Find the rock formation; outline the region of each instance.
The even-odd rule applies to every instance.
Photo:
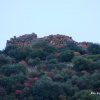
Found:
[[[33,42],[44,40],[48,42],[49,44],[59,48],[61,48],[65,45],[66,45],[67,42],[73,42],[77,44],[77,46],[78,46],[85,49],[88,47],[88,43],[86,42],[76,42],[72,39],[73,38],[65,35],[56,34],[58,35],[51,35],[41,38],[37,38],[37,34],[33,33],[31,34],[26,34],[18,37],[14,36],[12,39],[11,37],[9,41],[8,39],[7,42],[6,46],[13,45],[15,45],[19,47],[24,47],[32,45],[32,43],[35,43]]]
[[[37,35],[34,33],[30,34],[26,34],[18,37],[14,36],[14,38],[10,38],[10,40],[7,40],[7,42],[6,46],[13,45],[15,45],[21,47],[30,46],[31,45],[33,41],[37,39]]]

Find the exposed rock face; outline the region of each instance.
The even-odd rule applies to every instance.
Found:
[[[89,44],[88,42],[80,42],[76,44],[78,45],[78,46],[82,48],[87,49]]]
[[[7,40],[7,42],[6,46],[13,45],[20,46],[18,47],[23,47],[31,45],[33,41],[35,41],[37,39],[37,35],[34,33],[30,34],[26,34],[18,37],[14,36],[14,38],[10,38],[10,40]]]
[[[67,36],[58,34],[56,35],[51,35],[41,38],[37,38],[37,34],[33,33],[31,34],[27,34],[17,37],[15,36],[9,40],[7,40],[7,42],[6,46],[13,45],[15,45],[19,47],[24,47],[29,46],[33,44],[33,41],[35,43],[37,41],[45,40],[46,41],[51,45],[52,45],[58,48],[63,48],[64,46],[64,44],[65,46],[67,42],[73,42],[77,44],[77,46],[78,46],[85,49],[88,47],[88,43],[86,42],[75,42],[72,38],[72,37]]]
[[[56,34],[58,35],[50,35],[44,38],[50,43],[48,44],[50,44],[57,47],[61,47],[62,46],[68,42],[74,42],[73,38],[72,40],[72,37],[67,36],[63,35]]]

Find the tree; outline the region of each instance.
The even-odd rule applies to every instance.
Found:
[[[16,47],[15,45],[11,45],[11,46],[6,47],[4,51],[4,53],[10,56],[11,57],[16,59],[18,61],[27,59],[26,58],[26,56],[27,58],[32,51],[30,47],[29,48],[27,47]]]
[[[82,54],[86,53],[85,52],[85,50],[77,46],[76,43],[72,42],[68,42],[66,46],[67,48],[76,52],[78,52]]]
[[[64,83],[63,86],[65,92],[68,97],[71,97],[80,90],[79,89],[75,84],[74,86],[71,82],[71,81],[68,81]]]
[[[29,57],[33,59],[37,58],[41,58],[39,59],[44,60],[46,57],[46,53],[42,50],[37,50],[39,49],[35,50],[34,50],[31,52]]]
[[[91,54],[100,54],[100,45],[99,44],[91,43],[88,48],[88,52]]]
[[[0,66],[6,65],[7,64],[11,64],[12,62],[12,58],[3,54],[0,54]]]
[[[57,59],[52,59],[54,58],[50,59],[47,61],[47,63],[52,64],[57,64],[58,63]]]
[[[11,76],[9,75],[16,74],[14,75],[21,73],[26,74],[26,70],[27,71],[25,66],[18,64],[12,64],[14,65],[8,64],[10,65],[5,65],[0,68],[0,73],[6,76]]]
[[[100,100],[100,96],[98,95],[90,94],[94,91],[88,90],[81,90],[83,91],[76,92],[74,96],[73,96],[71,100]]]
[[[57,74],[53,77],[53,81],[60,82],[64,82],[64,78],[63,75],[59,74]]]
[[[90,78],[89,82],[94,89],[96,91],[100,91],[100,73],[98,72],[93,73],[90,77]]]
[[[3,51],[3,53],[8,54],[8,52],[12,50],[17,49],[17,46],[15,45],[8,45],[10,46],[6,46],[6,47]]]
[[[46,52],[48,53],[52,53],[55,49],[53,46],[49,45],[49,43],[47,41],[43,40],[38,40],[37,42],[32,45],[32,48],[38,49],[42,49]]]
[[[73,62],[74,66],[74,68],[76,71],[80,71],[84,70],[89,71],[94,70],[94,66],[92,65],[94,65],[92,61],[89,59],[82,57],[78,56],[80,57],[75,57],[72,62]]]
[[[2,51],[0,49],[0,54],[2,54]]]
[[[74,56],[74,55],[73,51],[69,50],[65,50],[67,51],[62,52],[59,57],[59,61],[64,62],[70,62]]]
[[[60,85],[57,84],[50,80],[46,79],[41,79],[39,80],[35,83],[33,87],[32,92],[34,99],[35,100],[59,100],[59,96],[61,95],[65,95],[63,90],[60,86]]]
[[[32,66],[39,65],[40,63],[40,58],[36,58],[34,59],[30,59],[28,60],[28,64]]]

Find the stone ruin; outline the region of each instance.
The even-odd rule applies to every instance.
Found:
[[[10,40],[7,40],[6,46],[15,45],[19,47],[21,47],[30,46],[32,43],[33,42],[37,39],[37,35],[34,33],[30,34],[26,34],[18,37],[14,36],[13,38],[10,38]]]
[[[30,46],[34,43],[38,41],[39,41],[43,40],[48,42],[49,44],[54,46],[58,48],[63,48],[64,46],[64,44],[65,46],[67,42],[73,42],[77,44],[77,46],[78,46],[82,48],[86,48],[85,49],[88,47],[88,43],[86,42],[76,42],[72,39],[73,38],[65,35],[56,34],[58,35],[50,35],[45,37],[39,38],[37,38],[37,34],[33,33],[31,34],[26,34],[18,37],[14,36],[12,39],[11,37],[9,41],[8,39],[7,42],[6,46],[15,45],[19,47],[23,47]]]
[[[87,49],[89,45],[89,42],[80,42],[76,44],[78,45],[77,46],[81,48]]]
[[[46,37],[45,36],[46,41],[50,42],[48,43],[54,46],[58,47],[62,46],[68,42],[74,42],[74,39],[73,41],[72,37],[67,36],[58,34],[56,35],[50,35]]]

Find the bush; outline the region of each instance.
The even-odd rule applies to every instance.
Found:
[[[99,89],[100,85],[100,73],[98,72],[94,73],[90,76],[90,78],[89,82],[94,89],[96,91],[100,91],[100,87]]]
[[[77,46],[76,43],[72,42],[68,42],[66,47],[71,50],[75,51],[76,52],[80,52],[78,53],[84,54],[86,51],[83,49]]]
[[[88,48],[88,53],[93,54],[100,54],[100,45],[99,44],[95,44],[91,43]]]
[[[28,60],[28,64],[32,66],[35,66],[40,64],[40,58],[36,58],[34,59],[30,59]]]
[[[3,50],[5,51],[3,52],[11,57],[16,59],[18,61],[27,59],[25,58],[28,57],[31,51],[31,48],[25,47],[19,47],[19,48],[15,46],[9,46],[5,48],[7,49]]]
[[[74,56],[74,52],[70,50],[65,50],[67,51],[62,52],[59,57],[59,61],[64,62],[70,62]]]
[[[63,75],[59,74],[57,74],[53,77],[53,81],[60,82],[64,82],[64,78]]]
[[[100,60],[99,60],[95,63],[95,67],[98,69],[100,69]]]
[[[95,67],[94,65],[95,65],[92,60],[81,57],[75,57],[73,60],[74,68],[76,71],[80,71],[84,70],[88,71],[92,71],[96,68]]]
[[[0,86],[5,88],[9,94],[8,90],[11,91],[8,89],[11,89],[14,83],[15,83],[13,78],[9,77],[2,77],[4,78],[0,78]]]
[[[82,91],[76,92],[74,96],[73,96],[71,100],[100,100],[100,96],[98,95],[91,94],[92,91],[90,90],[84,90]]]
[[[2,54],[2,51],[0,49],[0,54]]]
[[[84,70],[89,71],[94,70],[94,65],[92,61],[88,59],[81,57],[75,57],[73,60],[74,68],[76,71],[80,71]]]
[[[39,40],[41,41],[38,40],[37,42],[32,45],[32,48],[36,50],[41,50],[45,52],[46,54],[47,55],[48,55],[56,50],[55,49],[53,46],[49,45],[49,43],[44,40]]]
[[[47,63],[53,64],[57,64],[58,63],[57,59],[49,59],[51,60],[47,61]]]
[[[25,66],[19,64],[15,64],[11,65],[12,64],[8,65],[5,65],[1,67],[0,72],[2,74],[6,76],[9,76],[13,74],[15,75],[21,73],[26,74],[26,70],[27,71]]]
[[[7,64],[11,64],[13,60],[12,59],[12,58],[3,54],[0,54],[0,66],[6,65]]]
[[[97,55],[85,55],[82,57],[88,58],[86,59],[90,59],[94,61],[98,61],[100,57],[100,54],[95,54]]]
[[[64,83],[63,86],[65,92],[68,97],[72,97],[75,93],[79,91],[79,88],[71,83],[72,82],[68,81]]]
[[[41,79],[37,81],[34,85],[32,91],[32,95],[33,93],[34,100],[59,100],[59,96],[61,95],[65,95],[62,87],[59,87],[61,86],[55,83],[53,83],[53,81],[46,79]]]
[[[37,58],[41,58],[39,59],[44,60],[46,57],[46,53],[42,50],[35,50],[31,52],[30,57],[30,58],[34,59]]]

